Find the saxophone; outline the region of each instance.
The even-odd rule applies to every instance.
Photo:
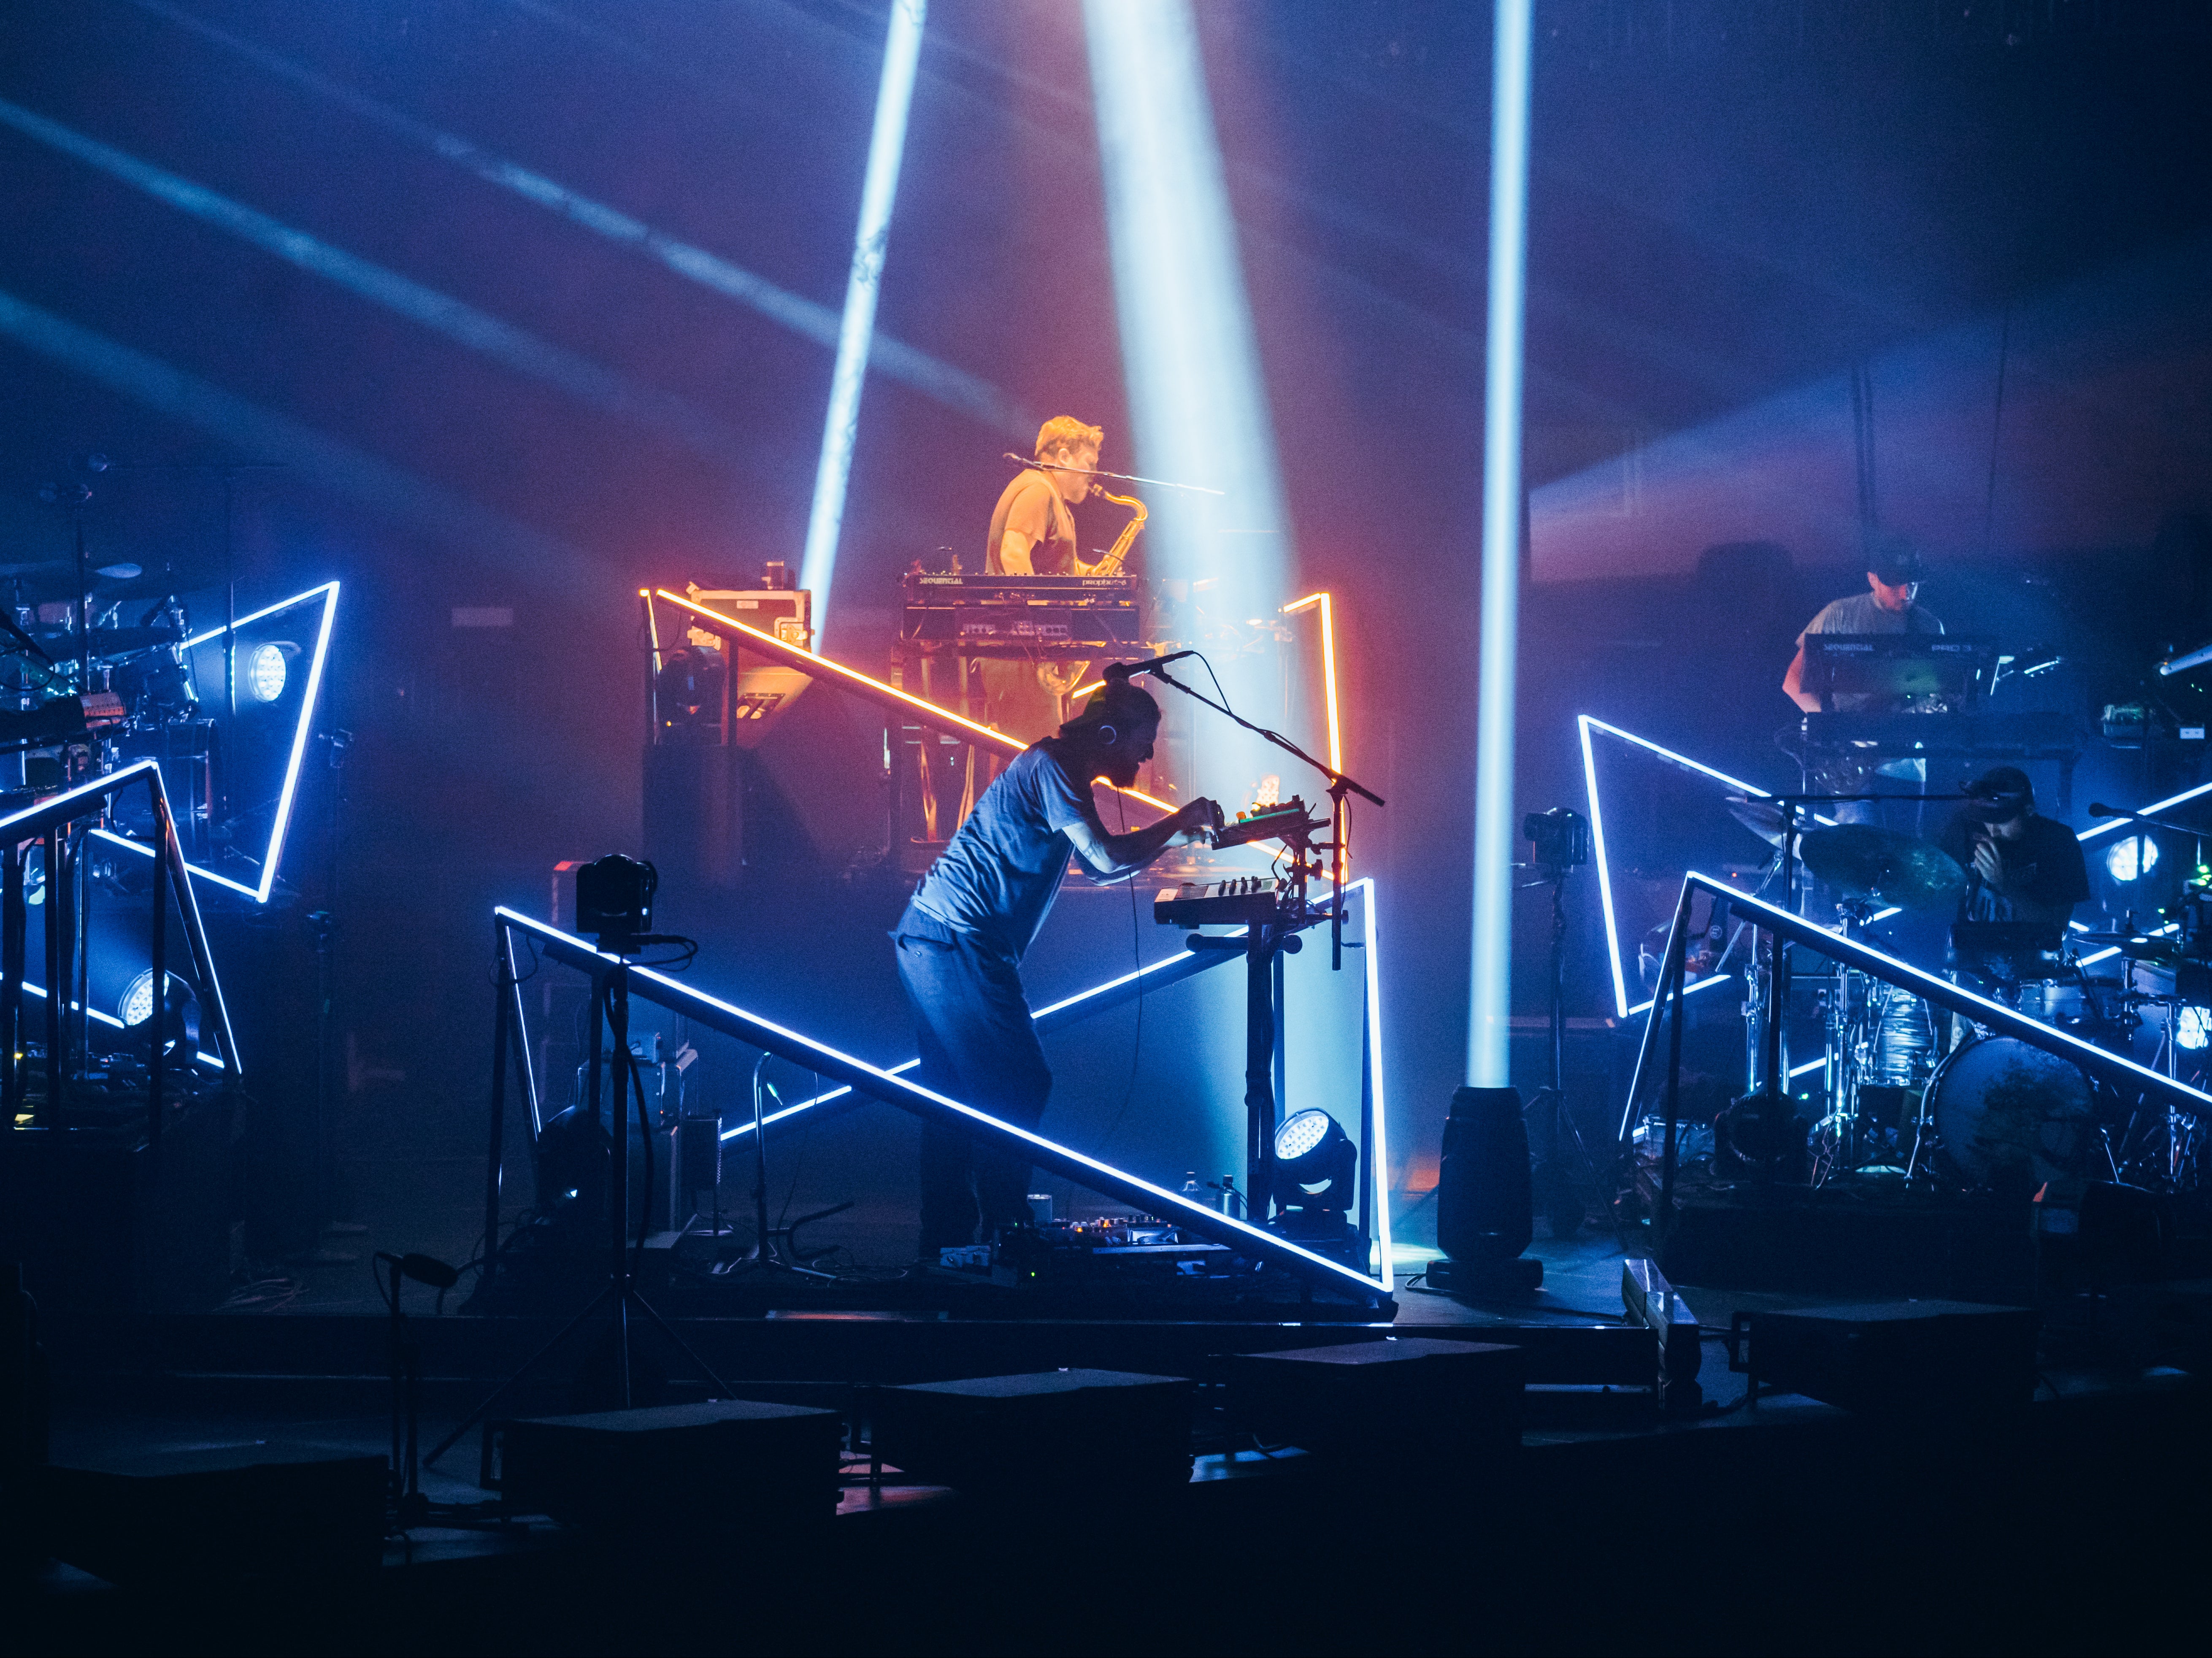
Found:
[[[1148,509],[1138,497],[1116,495],[1095,483],[1092,488],[1104,499],[1132,509],[1133,515],[1110,548],[1094,564],[1085,567],[1078,560],[1075,564],[1075,573],[1079,575],[1113,575],[1121,574],[1124,562],[1148,519]]]
[[[1115,541],[1096,562],[1085,565],[1077,559],[1073,567],[1075,574],[1085,576],[1110,576],[1122,574],[1124,562],[1146,522],[1149,512],[1143,501],[1133,495],[1119,495],[1094,483],[1092,489],[1104,499],[1132,509],[1133,515],[1124,525]],[[1040,664],[1037,671],[1040,683],[1061,699],[1084,683],[1091,665],[1086,660],[1059,664]]]

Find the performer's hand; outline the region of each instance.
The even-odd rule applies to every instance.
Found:
[[[1993,840],[1984,839],[1977,842],[1973,854],[1973,866],[1985,885],[1993,890],[2002,891],[2004,884],[2005,872],[2002,857]]]
[[[1224,826],[1224,817],[1220,806],[1211,799],[1201,798],[1189,802],[1174,815],[1177,830],[1168,844],[1176,847],[1205,842],[1210,831]]]

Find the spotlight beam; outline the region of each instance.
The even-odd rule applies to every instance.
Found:
[[[0,291],[0,333],[68,369],[182,423],[215,435],[245,452],[280,457],[322,484],[402,525],[447,544],[479,552],[492,549],[543,586],[581,601],[605,596],[605,566],[568,543],[535,531],[465,495],[398,469],[380,459],[235,395],[224,388],[9,294]]]
[[[1468,1077],[1474,1087],[1510,1086],[1510,941],[1514,882],[1513,791],[1522,477],[1522,363],[1524,339],[1528,115],[1533,0],[1495,0],[1489,258],[1473,924]]]
[[[890,19],[863,186],[859,219],[802,565],[802,585],[812,592],[817,629],[825,629],[833,598],[832,584],[868,358],[925,21],[927,0],[892,0]]]
[[[450,132],[440,131],[161,0],[131,2],[389,132],[470,172],[478,179],[559,216],[573,225],[651,258],[670,271],[745,306],[802,338],[834,349],[840,340],[840,315],[830,307],[784,289],[757,274]],[[878,332],[870,350],[870,367],[1010,435],[1033,434],[1037,423],[995,386],[905,342]]]
[[[0,122],[168,205],[496,361],[510,371],[548,385],[601,413],[652,428],[720,465],[740,463],[747,453],[730,428],[678,397],[641,384],[454,298],[281,222],[205,186],[138,160],[12,102],[0,98]]]

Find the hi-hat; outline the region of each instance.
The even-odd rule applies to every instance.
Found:
[[[1801,837],[1801,855],[1808,871],[1848,897],[1875,900],[1911,909],[1935,908],[1954,903],[1966,890],[1966,874],[1956,860],[1933,842],[1868,825],[1846,824],[1809,830]]]

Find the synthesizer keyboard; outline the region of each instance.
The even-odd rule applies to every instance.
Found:
[[[1172,890],[1164,888],[1156,894],[1154,911],[1156,924],[1194,927],[1212,925],[1263,925],[1291,919],[1295,896],[1290,882],[1266,877],[1245,877],[1206,883],[1185,883]]]

